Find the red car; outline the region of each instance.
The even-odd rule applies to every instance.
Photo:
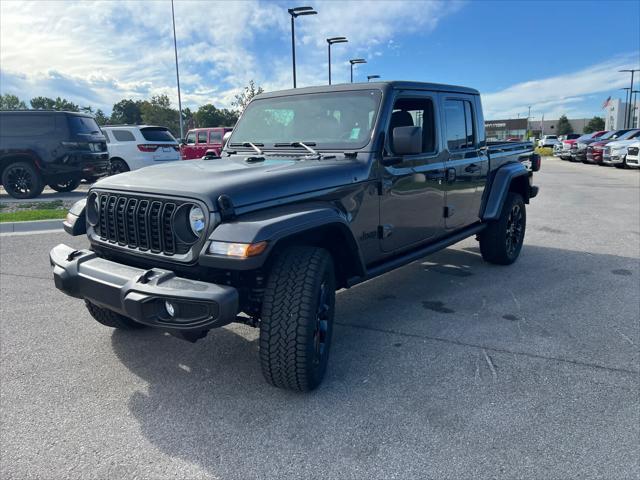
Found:
[[[574,146],[580,137],[579,135],[573,138],[567,139],[562,141],[562,148],[559,157],[564,160],[571,160],[571,150]],[[608,132],[607,130],[595,132],[588,138],[594,139],[598,138],[602,136]]]
[[[212,128],[197,128],[188,131],[184,140],[182,141],[180,149],[182,160],[199,159],[209,152],[213,151],[216,155],[220,155],[223,144],[223,138],[226,133],[232,131],[232,127],[214,127]]]

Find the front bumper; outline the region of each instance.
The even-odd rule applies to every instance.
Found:
[[[145,270],[103,259],[90,250],[76,250],[64,244],[59,244],[50,251],[50,258],[56,287],[68,295],[88,300],[100,306],[121,314],[137,322],[155,327],[171,329],[200,331],[222,326],[234,321],[238,312],[238,291],[232,287],[177,277],[173,271],[156,268]],[[174,315],[170,316],[164,306],[168,300],[174,307]]]
[[[624,161],[625,156],[624,154],[620,154],[614,151],[609,154],[605,154],[603,157],[602,163],[608,164],[609,165],[622,164]]]

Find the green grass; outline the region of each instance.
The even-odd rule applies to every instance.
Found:
[[[7,222],[30,221],[36,220],[57,219],[62,219],[66,217],[67,211],[62,209],[39,209],[37,210],[26,210],[14,212],[0,212],[0,223]]]
[[[17,204],[19,209],[27,209],[46,210],[60,208],[64,206],[63,200],[53,200],[55,201],[41,202],[33,202]]]

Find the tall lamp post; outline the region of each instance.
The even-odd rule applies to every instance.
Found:
[[[176,67],[177,88],[178,92],[179,115],[180,135],[180,139],[184,139],[184,133],[182,112],[181,103],[180,85],[179,78],[178,58],[177,49],[177,43],[175,29],[174,3],[172,0],[171,0],[172,16],[174,42],[175,63]]]
[[[294,21],[296,17],[300,16],[309,15],[314,15],[318,13],[311,7],[307,6],[302,7],[297,7],[289,9],[288,8],[288,12],[291,16],[291,33],[292,55],[293,79],[293,88],[296,88],[296,69],[295,46],[295,32]]]
[[[356,64],[363,64],[368,62],[364,59],[360,58],[356,59],[349,59],[351,72],[350,79],[352,84],[353,82],[353,65]]]
[[[630,72],[631,74],[631,80],[629,98],[629,102],[631,99],[631,93],[633,90],[634,77],[634,73],[640,71],[640,69],[622,69],[624,70],[619,70],[619,72]],[[625,127],[629,124],[632,122],[629,120],[628,124],[627,121],[627,114],[625,117]],[[629,113],[631,112],[631,108],[629,108]]]
[[[348,39],[345,37],[330,37],[332,38],[327,38],[326,40],[328,44],[328,75],[329,85],[333,84],[332,83],[331,72],[331,47],[333,44],[340,43],[347,43]]]
[[[369,82],[373,79],[379,79],[380,77],[380,75],[368,75],[367,77],[367,81]]]
[[[631,89],[628,87],[623,87],[625,88],[621,88],[621,90],[625,90],[625,103],[624,116],[624,120],[622,128],[627,128],[628,109],[630,100],[630,93]]]
[[[635,112],[637,109],[637,102],[638,98],[637,94],[640,93],[640,90],[633,90],[632,92],[633,98],[631,107],[633,112],[631,114],[632,124],[629,126],[634,129],[633,120],[635,116]],[[640,126],[640,115],[638,115],[638,121],[636,126],[635,124],[635,128],[639,128]]]

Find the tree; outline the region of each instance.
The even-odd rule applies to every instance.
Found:
[[[600,117],[594,116],[587,124],[584,128],[583,133],[592,133],[598,131],[605,130],[605,123],[604,119]]]
[[[257,88],[253,79],[249,83],[240,94],[235,95],[235,100],[231,104],[241,113],[254,96],[264,92],[263,88],[259,86]]]
[[[179,125],[179,115],[177,110],[171,108],[171,104],[167,95],[158,95],[153,97],[148,101],[142,102],[140,109],[143,123],[167,127],[176,137],[180,132]]]
[[[134,125],[142,123],[142,115],[141,111],[142,101],[136,101],[129,99],[124,99],[113,105],[112,114],[110,120],[111,123],[116,124],[129,124]]]
[[[38,96],[31,99],[30,103],[33,109],[44,110],[71,111],[76,112],[80,111],[79,106],[72,102],[64,98],[58,97],[55,100],[47,97]]]
[[[556,133],[559,135],[564,135],[568,134],[573,133],[573,129],[571,124],[567,118],[566,115],[562,115],[559,119],[557,123],[557,128]]]
[[[23,110],[27,109],[25,102],[21,100],[15,95],[9,94],[0,95],[0,110]]]
[[[110,123],[110,118],[104,114],[104,113],[101,109],[97,109],[94,116],[97,123],[101,126],[106,125]]]

